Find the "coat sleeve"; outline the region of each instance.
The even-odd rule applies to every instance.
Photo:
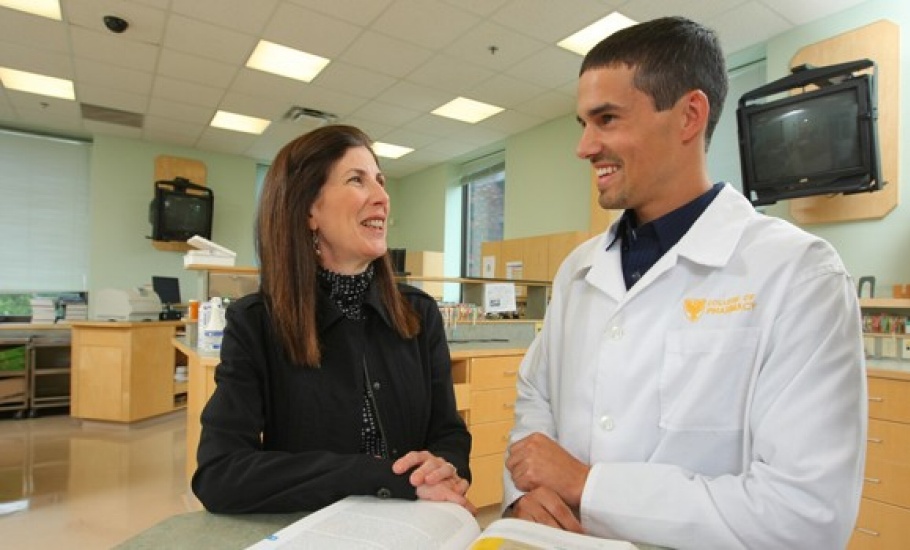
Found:
[[[819,261],[789,291],[785,304],[770,330],[770,342],[759,371],[745,426],[742,473],[709,477],[672,464],[632,462],[594,464],[582,495],[581,512],[584,527],[591,533],[683,549],[715,549],[844,548],[852,532],[861,493],[866,429],[866,387],[859,306],[850,278],[838,265],[824,264],[825,255],[811,254],[808,262]]]
[[[242,315],[232,307],[228,311],[220,364],[216,370],[216,389],[201,415],[202,431],[197,456],[198,466],[192,480],[193,491],[208,511],[219,513],[278,513],[316,510],[352,494],[414,499],[416,494],[406,477],[392,474],[392,461],[357,453],[346,454],[318,450],[295,453],[263,449],[262,438],[267,406],[268,382],[262,349],[265,341],[261,322],[255,322],[255,316]]]

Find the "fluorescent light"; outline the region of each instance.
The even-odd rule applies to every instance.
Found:
[[[62,20],[61,9],[60,10],[59,0],[0,0],[0,5],[9,8],[60,21]]]
[[[214,127],[235,131],[254,134],[261,134],[271,123],[267,120],[218,110],[213,118],[210,125]]]
[[[245,66],[255,69],[306,82],[310,82],[329,64],[330,60],[319,56],[263,40],[260,41]]]
[[[70,100],[75,100],[74,86],[72,81],[8,68],[0,66],[0,80],[6,88],[25,92]]]
[[[432,114],[434,114],[470,123],[475,123],[494,115],[504,110],[503,108],[469,99],[463,97],[459,97],[432,111]]]
[[[637,24],[637,22],[618,12],[614,11],[605,17],[595,22],[557,43],[558,46],[583,56],[587,54],[595,45],[608,36],[624,28]]]
[[[415,150],[413,148],[380,142],[374,142],[372,148],[375,154],[380,157],[393,159],[397,159]]]

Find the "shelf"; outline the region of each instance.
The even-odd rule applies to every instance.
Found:
[[[185,394],[188,392],[188,382],[184,381],[185,382],[178,382],[174,381],[174,389],[173,391],[174,395]]]
[[[890,298],[860,298],[860,305],[862,309],[905,309],[910,310],[910,299]]]
[[[157,241],[153,240],[152,243],[153,247],[160,251],[183,252],[193,249],[193,247],[184,241]]]

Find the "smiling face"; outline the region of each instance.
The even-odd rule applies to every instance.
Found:
[[[674,105],[662,111],[657,111],[651,97],[634,86],[635,70],[622,64],[587,70],[580,76],[578,88],[577,117],[584,130],[577,146],[577,156],[591,162],[596,174],[600,205],[607,209],[634,209],[641,224],[654,219],[687,202],[682,197],[691,195],[693,185],[685,180],[692,176],[693,160],[684,141],[689,138],[685,131],[687,97],[682,98]]]
[[[326,269],[337,273],[349,275],[361,273],[366,269],[370,262],[386,253],[386,224],[390,208],[389,197],[384,187],[385,180],[371,151],[365,147],[351,147],[332,167],[310,211],[309,224],[311,230],[318,233],[321,265]]]

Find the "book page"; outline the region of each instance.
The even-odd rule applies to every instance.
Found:
[[[465,550],[480,533],[480,528],[473,516],[462,507],[452,503],[390,499],[386,500],[368,496],[349,497],[303,518],[247,549],[262,550],[410,550],[414,549]]]
[[[531,522],[517,519],[506,518],[495,521],[486,528],[480,538],[470,546],[470,550],[631,550],[638,550],[638,547],[629,542],[625,541],[606,539],[578,534]]]

